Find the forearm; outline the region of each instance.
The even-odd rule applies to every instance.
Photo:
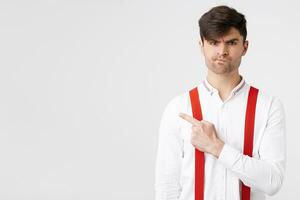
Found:
[[[284,161],[281,162],[275,161],[262,160],[244,155],[237,150],[225,144],[219,156],[218,161],[224,166],[233,172],[237,177],[241,179],[244,184],[250,187],[254,187],[259,190],[260,190],[269,195],[272,195],[279,191],[283,181],[284,167]]]

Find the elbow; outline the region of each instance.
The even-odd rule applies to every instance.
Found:
[[[270,186],[267,188],[266,189],[265,193],[270,196],[272,196],[279,192],[280,188],[281,189],[283,182],[284,177],[283,173],[278,171],[279,172],[273,173],[273,174],[270,179],[268,184],[266,184]]]
[[[170,185],[166,186],[155,186],[155,200],[174,200],[179,198],[180,194],[180,189],[178,187]]]
[[[172,177],[164,176],[163,178],[159,177],[160,178],[156,178],[154,186],[155,194],[155,200],[174,200],[179,198],[181,191],[181,187],[178,180],[176,178]]]
[[[271,186],[270,185],[270,189],[269,187],[265,192],[267,195],[272,196],[279,192],[280,189],[282,185],[282,183],[277,183],[275,184]]]

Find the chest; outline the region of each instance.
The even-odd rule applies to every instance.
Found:
[[[245,121],[246,115],[247,101],[241,98],[229,103],[219,104],[215,102],[202,100],[201,105],[203,119],[210,122],[214,124],[218,137],[223,141],[243,153],[244,143],[244,139],[245,125],[247,122]],[[265,126],[266,126],[265,112],[264,108],[258,105],[256,108],[255,122],[254,127],[253,154],[254,158],[259,156],[259,146]],[[194,148],[191,144],[191,124],[182,122],[181,127],[181,132],[184,145],[184,151],[187,153],[194,152]],[[187,106],[185,112],[192,116],[191,106]]]

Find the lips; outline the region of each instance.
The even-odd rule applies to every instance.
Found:
[[[227,60],[219,59],[215,60],[218,62],[227,62]]]

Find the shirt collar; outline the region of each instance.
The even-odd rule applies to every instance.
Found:
[[[246,83],[245,82],[245,78],[244,80],[243,76],[240,77],[242,78],[238,85],[234,88],[233,89],[231,92],[231,94],[235,95],[244,87]],[[211,95],[215,92],[218,92],[218,90],[211,85],[207,80],[207,78],[205,78],[205,81],[204,79],[203,84],[206,89]]]

